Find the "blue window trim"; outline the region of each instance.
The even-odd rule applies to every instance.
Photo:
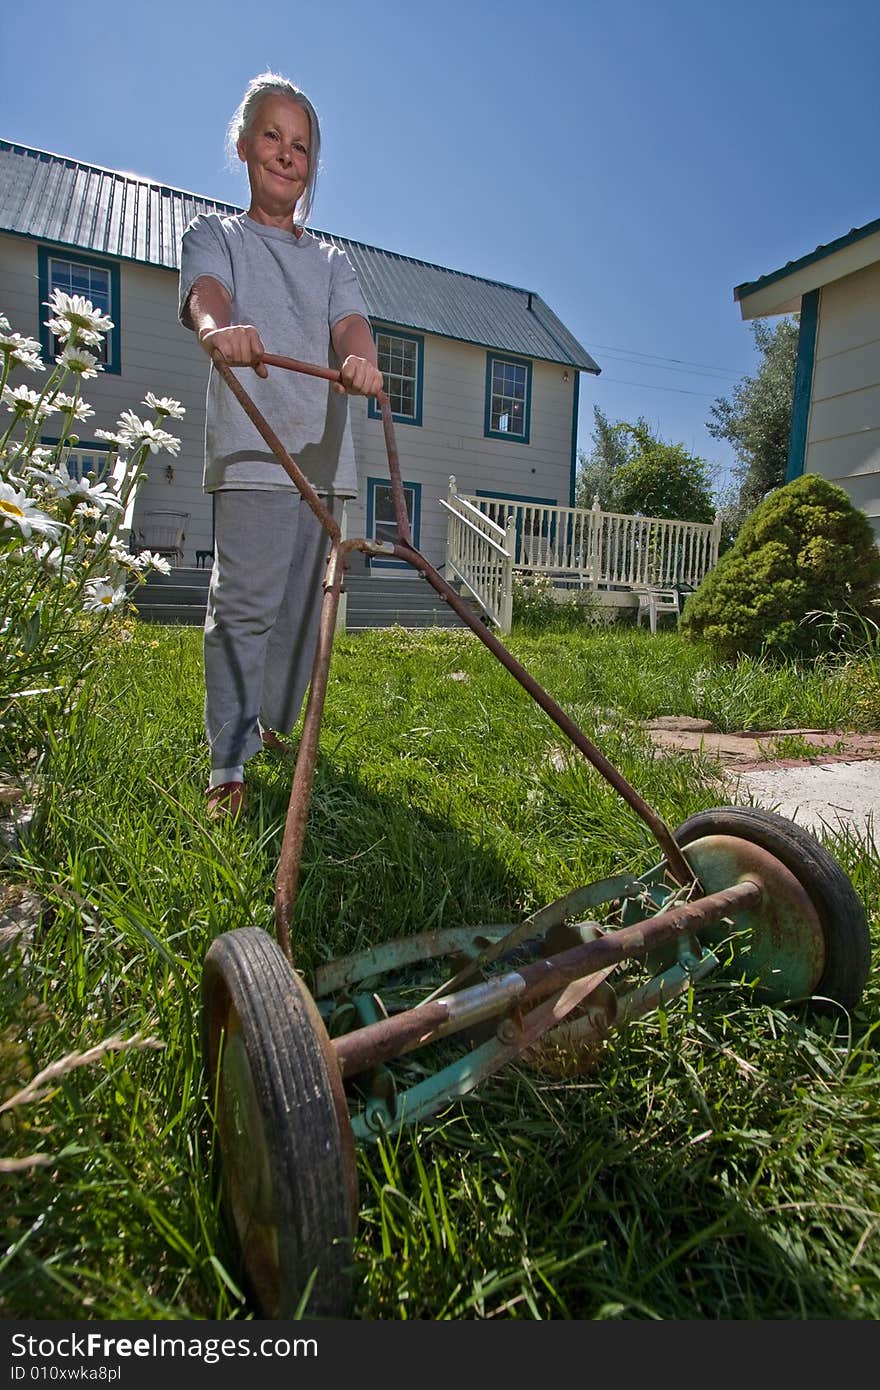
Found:
[[[786,483],[802,475],[804,470],[813,376],[816,338],[817,334],[820,290],[816,289],[802,296],[793,399],[786,473],[785,478]]]
[[[110,445],[102,441],[93,441],[78,438],[78,443],[69,445],[72,449],[90,453],[99,453],[105,455],[108,463],[111,455]],[[62,443],[61,437],[41,435],[40,442],[45,447],[54,448]],[[108,469],[106,464],[95,481],[104,481],[108,476]]]
[[[532,360],[520,358],[507,353],[489,352],[486,359],[486,370],[484,416],[484,437],[520,444],[530,444],[530,416],[532,385]],[[495,431],[491,429],[492,368],[495,361],[509,363],[526,368],[526,381],[524,431],[522,435],[507,432]]]
[[[374,538],[375,503],[375,487],[390,487],[390,482],[388,478],[367,477],[367,501],[366,532],[367,538]],[[403,488],[413,491],[413,501],[411,525],[413,546],[418,550],[420,537],[421,483],[402,480]],[[369,555],[368,562],[370,568],[413,569],[407,561],[392,558],[385,559]]]
[[[575,507],[577,468],[578,463],[577,454],[577,438],[579,411],[579,393],[580,373],[575,370],[573,386],[571,436],[570,479],[569,506]]]
[[[416,409],[414,415],[405,415],[392,412],[392,419],[397,423],[421,427],[422,418],[424,364],[424,336],[402,331],[398,328],[380,323],[371,323],[375,342],[379,333],[392,337],[400,338],[415,343],[417,348]],[[381,413],[372,397],[368,402],[368,417],[381,420]]]
[[[93,255],[84,255],[61,246],[38,245],[38,274],[40,337],[42,354],[47,362],[53,362],[51,335],[45,323],[45,304],[49,297],[49,259],[68,261],[78,265],[92,266],[109,272],[111,301],[110,316],[114,324],[109,334],[109,362],[103,366],[103,372],[114,375],[121,375],[120,324],[121,315],[120,272],[118,263]]]

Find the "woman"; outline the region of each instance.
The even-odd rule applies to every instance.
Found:
[[[314,197],[320,146],[319,120],[308,97],[282,76],[265,72],[252,80],[229,126],[228,146],[247,167],[251,198],[247,212],[236,216],[197,216],[183,234],[180,277],[180,317],[209,355],[218,350],[231,366],[248,369],[247,391],[331,510],[337,499],[357,495],[357,481],[346,394],[373,395],[383,386],[364,299],[345,254],[304,230]],[[309,680],[317,638],[328,538],[316,518],[212,365],[207,398],[204,487],[215,499],[215,554],[204,634],[205,725],[212,758],[207,798],[209,815],[239,814],[248,808],[243,765],[264,744],[280,746],[275,730],[288,734],[296,723]],[[264,350],[339,368],[341,385],[269,369],[259,360]]]

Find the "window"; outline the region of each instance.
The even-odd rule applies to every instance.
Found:
[[[374,329],[377,352],[378,368],[382,372],[393,418],[396,422],[417,425],[422,424],[422,393],[424,340],[419,336],[379,329]],[[372,418],[381,418],[381,414],[372,398],[369,404],[369,413]]]
[[[92,475],[92,481],[106,481],[108,476],[110,452],[107,445],[82,443],[65,451],[68,474],[78,480],[87,475]],[[58,438],[43,436],[40,443],[49,447],[54,447],[60,442]]]
[[[54,361],[62,346],[44,324],[49,312],[44,307],[55,288],[69,295],[81,295],[91,301],[94,306],[113,320],[114,326],[99,345],[87,349],[97,355],[105,370],[111,373],[120,373],[120,336],[119,321],[120,301],[118,264],[90,259],[65,250],[57,252],[41,246],[39,253],[40,330],[43,355],[49,361]]]
[[[369,478],[367,500],[367,536],[380,542],[395,543],[399,540],[390,482]],[[421,484],[403,482],[404,499],[414,547],[419,547]],[[370,567],[398,567],[411,568],[406,561],[391,558],[370,557]]]
[[[512,358],[489,355],[487,359],[485,421],[485,434],[489,437],[528,443],[530,428],[531,362]]]
[[[107,480],[108,473],[109,451],[96,446],[77,446],[69,449],[67,457],[67,468],[70,475],[78,480],[87,475],[91,475],[94,482]]]

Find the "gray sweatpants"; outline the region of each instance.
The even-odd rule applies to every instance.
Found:
[[[319,629],[323,582],[330,545],[329,536],[294,488],[281,490],[222,490],[215,493],[215,553],[204,632],[205,725],[213,769],[241,765],[261,748],[260,726],[288,734],[295,726],[310,678]]]

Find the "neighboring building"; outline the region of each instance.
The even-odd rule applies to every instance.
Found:
[[[786,481],[811,471],[843,487],[852,501],[870,518],[880,545],[880,220],[875,220],[753,282],[736,286],[734,293],[744,320],[796,312],[800,314],[799,342]]]
[[[450,474],[461,491],[568,506],[574,500],[579,372],[598,374],[599,367],[537,294],[319,232],[350,255],[367,300],[396,423],[396,438],[416,546],[437,566],[445,560],[446,520],[438,499],[447,495]],[[212,505],[201,489],[207,358],[176,317],[180,235],[198,212],[239,213],[241,208],[6,141],[0,141],[0,306],[15,330],[42,340],[46,361],[50,355],[44,303],[53,287],[86,294],[114,320],[104,371],[84,392],[97,414],[83,427],[79,463],[90,467],[101,448],[84,436],[94,427],[112,429],[121,410],[146,411],[138,404],[148,390],[179,398],[188,413],[171,425],[182,440],[180,456],[151,455],[136,514],[168,509],[189,514],[183,563],[193,565],[196,550],[212,548]],[[388,537],[393,526],[382,423],[372,403],[353,397],[350,402],[361,495],[348,505],[347,534]],[[295,343],[278,343],[266,349],[297,357]]]

